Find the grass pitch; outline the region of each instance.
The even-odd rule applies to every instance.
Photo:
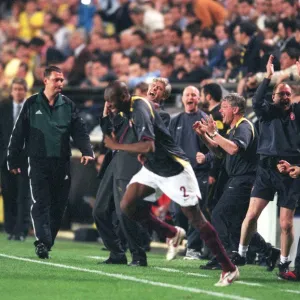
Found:
[[[7,241],[5,234],[0,234],[0,300],[12,299],[25,300],[45,299],[58,300],[87,300],[98,299],[119,300],[132,300],[157,299],[161,300],[190,299],[231,299],[236,300],[259,299],[263,300],[272,299],[300,299],[300,284],[278,280],[276,276],[277,268],[271,273],[265,271],[265,268],[256,266],[246,266],[240,268],[241,280],[226,288],[218,288],[214,286],[220,276],[220,271],[207,271],[199,269],[199,263],[204,265],[205,261],[184,261],[182,257],[170,262],[166,262],[164,250],[153,249],[148,255],[148,267],[129,267],[125,265],[99,265],[98,262],[108,257],[108,252],[101,250],[101,245],[94,243],[80,243],[63,240],[58,240],[50,253],[52,258],[48,260],[39,260],[34,253],[33,238],[28,238],[25,242]]]

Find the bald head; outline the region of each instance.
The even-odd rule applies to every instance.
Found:
[[[185,110],[186,113],[193,113],[197,111],[198,109],[198,105],[200,98],[200,94],[198,88],[194,86],[189,86],[184,89],[182,97],[182,100]]]

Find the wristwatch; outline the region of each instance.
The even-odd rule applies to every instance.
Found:
[[[218,129],[217,129],[209,136],[212,138],[214,138],[218,133]]]

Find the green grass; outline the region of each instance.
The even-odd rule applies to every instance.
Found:
[[[262,286],[252,286],[236,283],[229,287],[223,288],[217,288],[212,284],[217,283],[220,271],[205,271],[199,269],[199,262],[191,261],[184,261],[182,257],[170,262],[165,261],[164,251],[155,249],[148,254],[148,268],[135,268],[124,266],[97,265],[100,260],[88,258],[88,256],[108,257],[108,251],[101,251],[101,245],[94,243],[80,243],[58,239],[51,253],[51,260],[40,260],[35,256],[32,237],[23,242],[7,241],[5,234],[0,234],[0,300],[12,299],[25,300],[43,299],[60,300],[103,299],[118,300],[157,299],[161,300],[174,299],[225,299],[226,295],[230,299],[247,298],[264,300],[269,299],[300,299],[300,283],[295,283],[279,281],[276,276],[276,269],[273,273],[266,272],[263,267],[247,266],[240,268],[241,278],[243,282],[260,284]],[[149,282],[153,282],[174,285],[171,287],[151,285]],[[23,258],[31,261],[25,261],[5,257],[3,255]],[[179,270],[176,272],[169,272],[156,268],[165,268]],[[197,277],[189,273],[203,274],[210,277]],[[281,290],[294,290],[294,294]],[[208,294],[204,292],[216,292],[218,295]],[[125,276],[130,276],[130,280],[126,280]],[[72,269],[67,267],[74,267],[79,269]],[[36,264],[32,261],[42,262]],[[113,277],[120,275],[120,278]]]

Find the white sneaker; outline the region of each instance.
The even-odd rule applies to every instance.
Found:
[[[187,260],[200,260],[201,258],[201,252],[199,251],[194,250],[196,249],[187,248],[186,254],[184,258],[182,259]]]
[[[178,247],[186,235],[186,233],[184,229],[176,226],[177,231],[176,235],[172,238],[167,238],[168,252],[167,250],[166,259],[168,261],[175,259],[178,252]]]
[[[228,286],[234,282],[232,281],[235,281],[239,279],[240,275],[239,271],[237,267],[237,265],[235,271],[231,272],[226,272],[228,273],[222,272],[220,278],[220,279],[215,285],[215,286],[222,287]]]

